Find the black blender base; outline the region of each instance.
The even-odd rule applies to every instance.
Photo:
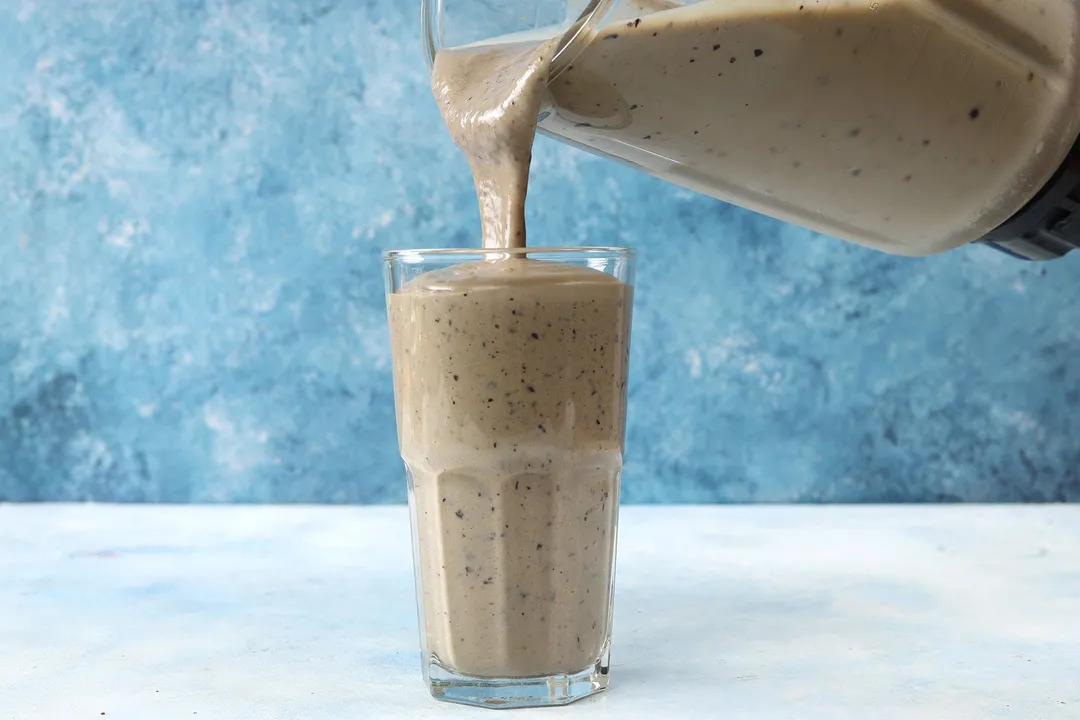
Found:
[[[979,241],[1017,258],[1036,261],[1057,259],[1080,247],[1080,140],[1078,140],[1055,174],[1035,197],[1009,220]]]

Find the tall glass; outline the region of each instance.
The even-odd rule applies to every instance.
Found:
[[[623,459],[634,253],[624,248],[533,248],[500,251],[412,250],[386,252],[385,261],[399,444],[407,472],[424,678],[433,696],[443,700],[492,707],[519,707],[566,704],[607,687],[619,486]]]

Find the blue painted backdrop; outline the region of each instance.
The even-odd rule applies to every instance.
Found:
[[[417,0],[8,0],[0,3],[0,500],[383,502],[405,498],[396,451],[379,256],[383,248],[474,244],[478,224],[467,168],[440,125],[418,48]],[[641,251],[625,498],[630,501],[1080,500],[1080,257],[1043,265],[1022,264],[980,247],[922,260],[896,259],[778,224],[545,141],[536,150],[530,236],[547,244],[631,244]]]

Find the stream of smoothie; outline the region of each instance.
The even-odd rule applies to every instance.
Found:
[[[526,247],[525,207],[533,144],[541,104],[547,92],[548,67],[557,42],[551,40],[541,43],[521,43],[466,49],[440,51],[436,56],[432,77],[432,88],[451,136],[464,153],[472,169],[479,204],[484,248]]]

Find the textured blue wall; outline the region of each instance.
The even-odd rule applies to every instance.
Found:
[[[396,451],[379,256],[383,248],[474,244],[479,230],[467,168],[438,121],[418,46],[417,0],[9,0],[0,11],[0,499],[381,502],[405,498]],[[887,257],[761,218],[545,141],[536,150],[530,236],[547,244],[631,244],[641,250],[625,499],[632,501],[1080,500],[1080,256],[1045,265],[1022,264],[980,247],[917,261]]]

